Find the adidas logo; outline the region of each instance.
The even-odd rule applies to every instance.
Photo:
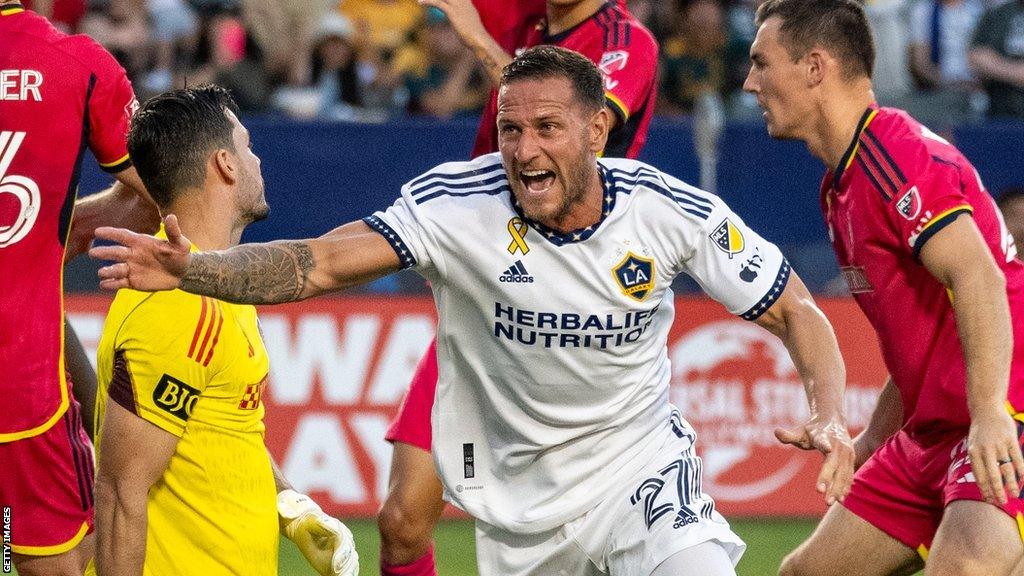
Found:
[[[518,260],[498,277],[500,282],[517,283],[534,283],[534,277],[527,272],[521,260]]]

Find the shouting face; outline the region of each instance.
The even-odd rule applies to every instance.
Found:
[[[526,216],[553,229],[565,231],[588,226],[600,220],[602,189],[595,157],[606,141],[608,119],[606,110],[590,110],[579,101],[569,80],[561,77],[518,80],[500,87],[497,118],[499,147],[513,193]]]

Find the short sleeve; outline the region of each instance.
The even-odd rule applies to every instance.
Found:
[[[387,240],[399,258],[402,269],[427,267],[431,261],[431,242],[414,209],[415,203],[411,198],[403,194],[386,210],[377,212],[362,220]]]
[[[141,418],[180,438],[208,383],[210,361],[223,320],[222,304],[209,298],[189,298],[189,309],[183,311],[180,299],[167,306],[168,293],[157,293],[143,302],[125,318],[116,338],[113,375],[108,392],[110,399]]]
[[[777,300],[787,284],[791,271],[788,263],[777,246],[763,238],[750,228],[718,198],[714,198],[714,208],[701,234],[695,238],[692,254],[684,267],[710,297],[724,305],[730,312],[749,320],[755,320]]]
[[[131,166],[127,150],[127,138],[131,117],[138,107],[138,102],[124,70],[109,53],[97,46],[94,54],[93,71],[95,78],[88,104],[89,130],[89,146],[103,170],[113,173],[119,172]]]
[[[920,252],[925,243],[939,231],[962,214],[973,211],[961,184],[960,174],[955,165],[933,161],[928,170],[920,172],[927,175],[924,179],[912,180],[907,182],[887,205],[887,215],[891,223],[896,230],[904,247],[912,251],[914,257],[919,258]]]
[[[639,112],[648,102],[654,84],[657,69],[658,49],[656,42],[646,31],[630,24],[628,33],[633,37],[627,46],[612,47],[604,52],[597,64],[605,79],[605,89],[606,103],[619,117],[619,121],[623,124],[633,115]]]

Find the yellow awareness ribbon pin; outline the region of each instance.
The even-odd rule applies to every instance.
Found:
[[[509,245],[507,249],[510,254],[515,254],[518,249],[524,256],[530,250],[525,241],[524,236],[529,228],[520,218],[514,217],[508,221],[508,230],[512,237],[512,241]]]

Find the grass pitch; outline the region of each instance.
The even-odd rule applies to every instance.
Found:
[[[818,520],[746,519],[735,519],[730,521],[734,529],[748,544],[747,550],[738,567],[738,576],[774,576],[783,557],[809,535]],[[468,521],[444,521],[439,524],[436,533],[436,556],[439,576],[476,576],[473,524]],[[360,556],[361,574],[371,576],[379,575],[379,538],[374,521],[350,519],[345,521],[354,534]],[[281,547],[280,572],[281,576],[300,576],[315,575],[299,552],[291,542],[284,540]]]
[[[809,535],[818,520],[796,519],[733,519],[730,524],[749,546],[738,567],[738,576],[774,576],[783,557]],[[467,521],[442,521],[436,529],[436,556],[439,576],[476,576],[473,523]],[[354,534],[360,556],[361,576],[379,576],[379,537],[373,519],[350,519],[345,521]],[[282,537],[279,571],[280,576],[316,576],[294,544]]]

